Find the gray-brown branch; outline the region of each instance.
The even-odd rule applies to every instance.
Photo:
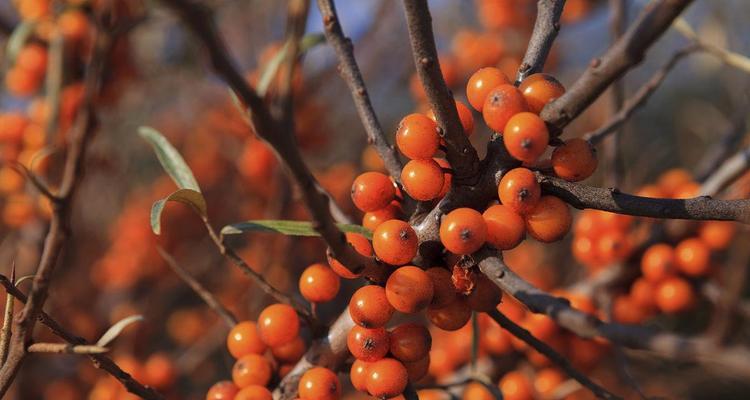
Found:
[[[527,49],[518,71],[516,82],[519,83],[531,74],[542,72],[547,58],[550,52],[555,39],[560,29],[560,18],[565,4],[565,0],[537,0],[537,14],[535,23]]]

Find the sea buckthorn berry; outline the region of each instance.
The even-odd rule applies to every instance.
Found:
[[[689,172],[681,168],[673,168],[663,173],[659,178],[657,182],[663,192],[665,197],[671,197],[684,185],[693,181],[693,179]]]
[[[235,384],[230,381],[226,380],[224,381],[220,381],[211,386],[206,395],[206,400],[230,400],[234,399],[239,390]]]
[[[656,303],[659,309],[666,313],[675,313],[685,311],[689,309],[693,306],[695,299],[695,293],[690,283],[683,279],[678,277],[670,277],[658,284],[656,295]]]
[[[470,109],[460,101],[456,100],[455,102],[457,111],[462,128],[463,131],[466,136],[472,136],[474,129],[474,120],[473,115]],[[431,120],[436,120],[436,118],[433,110],[430,110],[427,115]]]
[[[444,177],[443,186],[440,192],[437,197],[440,198],[444,197],[449,191],[451,187],[452,183],[452,173],[451,167],[447,160],[440,158],[436,158],[434,159],[441,168],[443,172]]]
[[[569,230],[572,222],[571,214],[567,204],[555,196],[542,196],[537,204],[532,211],[525,215],[526,227],[529,234],[537,240],[546,243],[553,242],[562,239]]]
[[[368,368],[368,376],[366,382],[367,393],[377,398],[387,399],[397,396],[403,392],[408,382],[408,373],[404,365],[400,362],[392,358],[385,358],[370,364]]]
[[[528,111],[528,107],[523,96],[515,86],[508,84],[502,84],[492,89],[488,94],[483,105],[482,110],[484,120],[488,127],[497,132],[502,132],[511,118],[516,114]]]
[[[33,95],[40,87],[43,79],[32,72],[18,67],[14,67],[7,70],[5,76],[5,85],[8,92],[13,95],[23,97]]]
[[[398,219],[401,213],[401,209],[397,202],[391,202],[389,205],[381,209],[365,213],[363,217],[362,224],[366,229],[373,231],[382,223],[388,220],[394,219]]]
[[[368,373],[369,365],[372,364],[357,358],[353,363],[350,372],[350,380],[354,388],[359,391],[364,392],[366,391],[366,384]]]
[[[700,239],[712,250],[725,250],[731,243],[731,241],[735,234],[737,227],[734,222],[726,221],[704,221],[698,231]]]
[[[496,398],[494,394],[481,383],[477,382],[470,382],[466,387],[462,395],[461,400],[495,400]]]
[[[325,265],[319,263],[315,263],[306,268],[300,276],[299,285],[300,292],[305,299],[313,303],[322,303],[330,301],[334,299],[338,293],[340,286],[340,278],[332,269]]]
[[[516,371],[513,371],[506,373],[500,381],[499,386],[505,400],[533,400],[533,387],[531,382],[523,373]]]
[[[588,268],[594,270],[596,270],[606,264],[599,256],[596,250],[596,241],[589,237],[576,234],[573,238],[571,245],[574,258]]]
[[[373,248],[368,239],[363,235],[351,232],[346,232],[345,237],[348,244],[353,247],[356,252],[366,257],[371,257],[373,253]],[[332,257],[328,256],[327,259],[332,270],[341,277],[347,279],[353,279],[358,278],[361,274],[355,274],[348,268]]]
[[[391,331],[390,340],[390,353],[398,360],[404,362],[416,362],[428,356],[432,343],[432,338],[427,328],[421,324],[407,323],[399,326]]]
[[[272,355],[277,362],[282,363],[295,363],[304,355],[307,346],[302,338],[299,336],[290,342],[283,345],[271,348]]]
[[[534,113],[539,114],[546,104],[565,93],[565,89],[562,84],[549,74],[542,73],[538,73],[529,76],[520,83],[519,89],[523,95],[528,105],[530,111]]]
[[[382,358],[388,353],[390,342],[389,333],[383,328],[366,328],[356,325],[350,331],[347,337],[347,345],[351,354],[357,359],[369,362],[377,361]]]
[[[44,75],[47,67],[47,61],[48,57],[46,47],[32,43],[25,46],[18,53],[16,60],[16,65],[21,68],[40,76]]]
[[[352,184],[351,195],[354,205],[360,210],[364,212],[374,211],[385,207],[395,198],[396,190],[394,185],[390,178],[384,174],[377,172],[365,172],[357,177]]]
[[[407,371],[408,381],[411,382],[416,382],[420,380],[426,376],[429,371],[430,363],[430,357],[429,353],[424,357],[416,361],[408,362],[403,362],[404,365]],[[428,400],[424,397],[419,398],[422,399]]]
[[[442,243],[449,252],[459,255],[464,255],[473,253],[480,249],[485,242],[487,235],[487,226],[481,214],[475,210],[470,208],[458,208],[445,215],[440,224],[440,228],[439,235]]]
[[[530,211],[535,207],[541,196],[541,188],[534,174],[531,170],[524,168],[515,168],[505,173],[501,179],[498,188],[498,195],[500,200],[503,205],[520,214],[524,214]]]
[[[300,400],[339,400],[342,391],[340,382],[336,374],[332,371],[326,368],[320,367],[313,367],[304,373],[299,381],[298,390]]]
[[[452,273],[445,268],[439,267],[434,267],[426,270],[425,272],[431,279],[433,283],[433,297],[429,307],[441,308],[456,300],[456,293],[452,281]]]
[[[403,168],[401,174],[401,181],[406,192],[414,199],[420,201],[428,201],[437,198],[443,189],[444,181],[444,175],[442,169],[437,162],[431,159],[426,159],[422,160],[410,160]]]
[[[700,194],[701,186],[698,182],[687,182],[679,188],[673,192],[671,197],[675,199],[687,199],[696,197]]]
[[[373,234],[373,248],[376,256],[385,263],[393,265],[403,265],[409,263],[415,256],[417,252],[418,240],[416,233],[410,225],[406,222],[398,220],[389,220],[379,225]]]
[[[299,318],[295,310],[291,306],[284,304],[274,304],[267,307],[260,313],[257,324],[257,327],[260,338],[267,346],[272,347],[281,346],[294,340],[299,335]]]
[[[272,394],[267,388],[259,385],[251,385],[242,389],[238,392],[234,398],[234,400],[273,400]]]
[[[629,296],[622,295],[615,298],[612,305],[612,316],[615,321],[626,324],[641,324],[647,317],[646,311]]]
[[[519,214],[509,207],[503,204],[490,206],[482,215],[487,226],[487,242],[499,250],[509,250],[515,247],[524,239],[525,233],[525,224],[523,219]]]
[[[232,371],[232,378],[234,382],[240,389],[252,385],[257,385],[264,386],[269,383],[272,375],[272,367],[270,361],[262,355],[254,354],[249,354],[235,361]]]
[[[230,331],[227,337],[227,347],[231,355],[237,359],[249,354],[263,354],[266,350],[267,346],[261,340],[258,333],[256,323],[251,321],[242,321],[235,325]]]
[[[645,310],[653,310],[656,305],[655,301],[656,285],[642,276],[634,281],[630,288],[629,296],[636,305]]]
[[[579,138],[575,138],[566,141],[563,145],[558,147],[553,151],[551,159],[553,168],[557,176],[568,181],[574,182],[583,180],[591,176],[596,169],[598,164],[595,150],[586,140]]]
[[[396,135],[396,144],[402,154],[411,159],[430,159],[437,152],[440,142],[437,125],[433,119],[421,114],[414,113],[408,115],[401,120]]]
[[[562,383],[566,381],[566,376],[561,371],[556,368],[545,368],[538,371],[534,379],[534,388],[536,392],[542,396],[542,398],[550,398],[552,394]]]
[[[521,112],[511,117],[508,121],[503,131],[503,141],[509,153],[515,158],[527,163],[532,163],[538,159],[545,151],[549,142],[549,134],[546,126],[539,116],[535,114],[527,112]]]
[[[29,120],[23,115],[19,113],[5,113],[0,115],[0,142],[6,142],[17,143],[24,139],[24,132],[29,124]]]
[[[701,239],[695,238],[688,238],[679,243],[675,248],[675,261],[678,268],[681,272],[689,276],[697,277],[704,276],[710,272],[710,249]]]
[[[478,70],[472,74],[467,83],[466,94],[468,100],[472,107],[478,111],[482,112],[485,101],[491,90],[501,85],[505,84],[509,85],[513,83],[500,69],[493,67],[486,67]]]
[[[455,331],[465,326],[471,317],[472,311],[464,298],[456,296],[456,300],[441,308],[428,308],[426,314],[431,323],[442,330],[451,331]]]
[[[502,297],[502,293],[498,286],[485,276],[480,274],[476,274],[474,287],[470,294],[467,297],[467,303],[472,310],[479,312],[490,312],[494,310],[500,302]]]
[[[432,280],[428,274],[420,268],[413,266],[405,266],[397,269],[391,274],[386,283],[385,291],[387,299],[393,308],[403,313],[415,313],[425,308],[431,303],[434,292]]]
[[[143,366],[145,383],[155,388],[162,390],[170,388],[175,381],[177,374],[174,364],[166,354],[160,352],[152,355],[147,359]]]
[[[379,286],[373,285],[369,285],[359,288],[352,296],[348,308],[352,320],[357,324],[364,327],[371,328],[381,327],[387,324],[395,310],[388,300],[385,289]]]
[[[596,249],[597,255],[601,261],[607,264],[610,263],[622,260],[628,255],[631,249],[630,240],[626,234],[618,230],[608,230],[596,239]]]
[[[674,249],[669,244],[659,243],[651,246],[645,251],[641,259],[641,271],[644,278],[654,283],[657,283],[675,274],[676,270]]]

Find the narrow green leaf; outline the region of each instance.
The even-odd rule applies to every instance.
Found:
[[[179,189],[163,199],[156,201],[152,206],[150,217],[150,221],[152,229],[155,234],[159,235],[161,230],[160,221],[161,214],[165,207],[168,201],[174,201],[179,202],[191,206],[200,216],[205,218],[207,214],[207,208],[205,200],[201,193],[191,189]]]
[[[192,172],[180,154],[161,133],[152,128],[143,126],[139,128],[139,134],[151,144],[162,166],[170,176],[180,189],[190,189],[196,192],[201,192],[198,184]]]
[[[16,57],[34,32],[35,24],[33,21],[23,21],[15,28],[7,42],[6,53],[6,57],[8,61],[8,66],[11,66],[15,64]]]
[[[310,237],[319,236],[318,232],[314,228],[312,222],[306,221],[274,220],[254,220],[252,221],[247,221],[231,224],[223,227],[221,231],[221,235],[230,235],[253,232],[263,232],[278,233],[290,236],[306,236]],[[345,224],[336,224],[341,231],[361,234],[369,239],[372,237],[372,233],[367,229],[359,225]]]
[[[278,51],[261,72],[260,78],[256,87],[256,90],[259,96],[264,97],[278,70],[286,56],[289,49],[289,42],[287,41],[283,46],[280,51]],[[299,51],[302,53],[324,42],[326,37],[321,33],[310,33],[301,38]]]

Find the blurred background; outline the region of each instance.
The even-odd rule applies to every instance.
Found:
[[[156,250],[161,245],[241,319],[253,319],[272,300],[218,253],[199,220],[186,206],[170,202],[164,214],[161,236],[152,234],[148,221],[151,204],[175,189],[146,142],[137,135],[138,126],[152,126],[164,134],[182,153],[207,197],[209,218],[216,227],[248,219],[309,219],[307,212],[269,149],[253,135],[222,83],[210,71],[200,41],[185,31],[172,13],[157,2],[128,0],[117,6],[138,22],[116,45],[99,107],[100,124],[86,161],[85,178],[74,203],[73,234],[60,259],[45,310],[72,331],[92,342],[122,317],[139,314],[144,320],[127,328],[112,345],[112,355],[122,367],[175,399],[201,399],[214,382],[230,378],[233,360],[224,347],[227,328],[167,266]],[[98,1],[52,1],[49,10],[37,18],[28,43],[49,44],[45,23],[57,23],[66,36],[59,128],[51,134],[44,131],[49,117],[43,76],[24,77],[8,56],[18,27],[30,18],[22,12],[24,0],[2,0],[0,10],[4,31],[0,39],[5,85],[0,94],[0,136],[3,164],[0,168],[0,272],[9,276],[13,262],[19,277],[35,273],[50,207],[8,164],[16,160],[55,184],[64,153],[60,150],[80,100],[81,66],[90,45],[87,17]],[[705,155],[721,140],[730,140],[730,155],[748,143],[744,136],[750,90],[747,71],[730,66],[710,54],[698,53],[682,59],[647,103],[622,128],[617,149],[621,161],[616,186],[625,192],[635,192],[671,168],[683,168],[700,180],[716,162]],[[325,188],[356,221],[361,218],[348,197],[352,179],[362,171],[381,168],[338,73],[333,49],[323,43],[306,52],[294,81],[296,133],[304,155]],[[508,1],[430,0],[442,70],[457,99],[465,100],[465,82],[477,68],[494,65],[514,77],[536,16],[533,1]],[[402,5],[396,0],[339,1],[337,7],[344,31],[350,36],[377,115],[390,140],[404,114],[428,110],[414,73]],[[253,85],[284,42],[286,1],[205,1],[216,13],[216,19],[232,55]],[[116,381],[94,368],[87,358],[75,355],[34,355],[26,360],[9,399],[129,399]],[[609,1],[567,0],[561,31],[545,70],[568,87],[611,42]],[[647,354],[628,354],[632,373],[649,395],[667,398],[743,398],[749,386],[729,373],[662,361]],[[297,278],[306,265],[325,260],[325,249],[319,240],[256,234],[231,239],[230,244],[275,286],[298,297]],[[684,17],[702,41],[741,54],[750,54],[750,3],[743,0],[695,1]],[[572,256],[570,239],[544,248],[527,240],[507,261],[535,283],[549,290],[575,282],[587,270]],[[622,79],[626,99],[690,39],[672,28],[655,44],[642,64]],[[607,92],[565,131],[564,139],[580,136],[601,126],[613,114],[613,97]],[[708,322],[709,305],[687,318],[657,318],[652,325],[700,333]],[[444,340],[452,358],[443,368],[449,372],[467,362],[458,337]],[[613,357],[589,368],[591,373],[612,381],[634,396],[613,370]],[[337,300],[318,309],[322,318],[334,318],[355,286],[349,281]],[[471,139],[481,156],[491,132],[479,122]],[[605,187],[616,185],[604,167],[585,183]],[[306,28],[311,35],[322,31],[321,18],[313,3]],[[647,1],[625,1],[627,22],[633,21]],[[39,326],[34,334],[37,341],[57,341],[46,328]],[[747,342],[747,324],[739,324],[735,340]],[[446,372],[435,366],[429,381]],[[19,286],[27,292],[29,281]]]

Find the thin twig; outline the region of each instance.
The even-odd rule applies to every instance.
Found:
[[[5,307],[3,324],[0,333],[0,365],[3,365],[6,361],[8,353],[10,342],[12,335],[12,324],[14,312],[14,297],[9,293],[7,293]],[[15,286],[16,266],[14,260],[11,269],[11,274],[10,283]]]
[[[458,114],[454,99],[444,80],[441,70],[432,27],[432,20],[427,0],[403,0],[414,61],[419,78],[424,89],[447,147],[446,156],[455,173],[453,180],[454,185],[463,181],[471,182],[478,174],[479,160],[477,153],[464,133]]]
[[[720,165],[718,169],[713,172],[705,181],[701,186],[701,195],[714,195],[718,193],[724,188],[730,184],[750,168],[750,146],[743,149]]]
[[[30,345],[26,350],[30,353],[43,353],[66,354],[80,354],[84,355],[93,354],[102,354],[107,352],[110,350],[105,347],[94,345],[74,345],[66,343],[35,343]]]
[[[228,327],[231,328],[237,324],[237,318],[225,307],[221,303],[216,297],[205,288],[184,269],[179,265],[175,259],[160,246],[156,247],[161,256],[175,273],[215,312],[223,319]]]
[[[531,37],[524,57],[520,65],[516,82],[519,83],[528,76],[535,73],[542,72],[545,63],[557,35],[560,29],[560,19],[565,4],[565,0],[537,0],[537,16]]]
[[[355,57],[352,42],[344,33],[340,25],[333,0],[318,0],[317,2],[325,28],[324,32],[328,42],[334,49],[338,58],[340,74],[350,90],[358,114],[367,134],[368,142],[374,146],[390,175],[395,179],[400,180],[400,174],[403,166],[394,147],[390,145],[375,113],[363,78]]]
[[[620,399],[620,397],[610,392],[606,389],[594,382],[587,376],[573,367],[569,360],[560,354],[547,344],[535,337],[527,330],[515,323],[499,311],[494,310],[487,314],[502,327],[508,331],[513,335],[527,344],[546,357],[564,371],[572,378],[588,389],[599,398],[606,399]]]
[[[732,329],[736,326],[737,322],[738,307],[741,303],[743,291],[744,291],[750,265],[750,246],[743,245],[736,248],[734,252],[729,258],[724,276],[723,283],[710,326],[709,335],[717,344],[721,345],[725,344]],[[747,230],[743,229],[738,234],[736,239],[738,243],[748,243],[750,240],[750,235]]]

